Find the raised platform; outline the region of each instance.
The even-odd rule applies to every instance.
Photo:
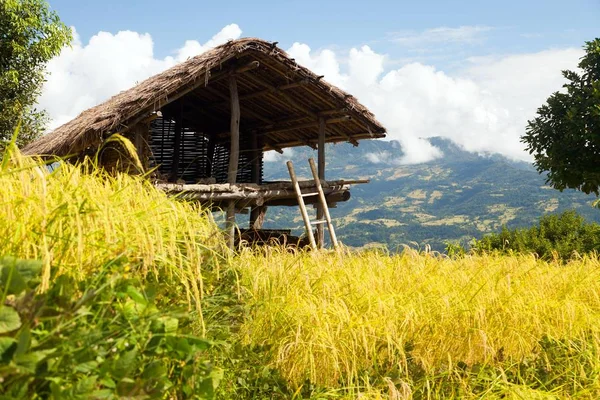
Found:
[[[232,200],[236,202],[236,208],[241,209],[249,207],[274,206],[298,206],[296,195],[291,182],[284,181],[280,182],[270,182],[259,185],[243,183],[237,184],[187,184],[157,183],[156,187],[170,194],[178,195],[185,199],[194,200],[204,203],[216,208],[223,208]],[[330,207],[335,207],[336,202],[347,201],[350,197],[349,186],[355,184],[362,184],[369,183],[369,180],[333,180],[331,181],[322,181],[322,187]],[[306,204],[313,204],[318,202],[316,185],[313,180],[299,182],[302,193],[308,196],[303,197]]]

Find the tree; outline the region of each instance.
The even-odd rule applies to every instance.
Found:
[[[537,117],[528,123],[526,133],[520,140],[527,145],[527,149],[535,158],[534,164],[540,173],[548,171],[547,183],[561,191],[567,188],[577,189],[586,193],[599,194],[600,184],[600,38],[585,43],[585,53],[578,65],[580,73],[568,70],[563,71],[563,76],[569,81],[563,85],[566,91],[553,93],[537,111]]]
[[[0,0],[0,144],[11,138],[18,123],[21,124],[17,144],[22,145],[38,137],[43,130],[47,119],[45,112],[34,109],[45,78],[45,64],[53,57],[59,54],[62,48],[70,43],[72,37],[70,29],[61,22],[57,14],[50,10],[48,3],[43,0]]]

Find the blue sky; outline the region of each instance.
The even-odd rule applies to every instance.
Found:
[[[388,130],[388,139],[399,140],[407,155],[403,160],[390,160],[387,154],[373,155],[384,162],[405,163],[424,162],[444,155],[425,139],[436,136],[448,138],[469,151],[480,153],[498,153],[514,159],[531,160],[520,140],[527,123],[551,93],[560,89],[564,81],[560,70],[576,68],[584,42],[600,35],[600,0],[552,0],[364,2],[352,1],[236,1],[206,2],[186,0],[158,1],[107,0],[95,1],[48,0],[64,22],[77,30],[77,41],[48,64],[49,75],[38,105],[48,111],[54,127],[66,122],[84,110],[148,77],[230,39],[252,36],[275,41],[297,61],[353,95],[371,109]]]
[[[51,5],[68,25],[74,25],[84,41],[101,30],[112,32],[131,30],[141,33],[150,33],[154,39],[156,56],[163,57],[176,50],[184,40],[193,39],[201,41],[228,24],[235,23],[242,28],[245,36],[255,36],[280,42],[285,49],[295,42],[309,43],[313,48],[332,47],[346,48],[368,44],[374,49],[397,58],[405,57],[407,52],[402,46],[397,46],[392,39],[397,36],[439,27],[475,26],[493,28],[485,33],[486,40],[472,44],[467,51],[472,54],[529,52],[554,47],[581,46],[584,41],[600,35],[600,0],[566,0],[442,1],[356,1],[352,0],[252,1],[143,0],[108,0],[96,1],[66,0],[50,0]]]

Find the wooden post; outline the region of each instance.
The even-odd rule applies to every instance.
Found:
[[[213,163],[215,148],[216,135],[214,134],[208,134],[207,137],[208,141],[207,148],[207,161],[205,174],[208,179],[212,176],[213,168]]]
[[[180,153],[181,142],[182,130],[183,109],[181,103],[180,108],[175,121],[175,130],[174,147],[172,167],[170,181],[176,182],[178,178],[178,172]]]
[[[252,150],[251,155],[252,160],[251,163],[251,175],[252,173],[251,181],[256,184],[261,184],[261,177],[262,145],[256,132],[253,132],[251,136],[251,146]],[[266,211],[266,207],[262,206],[255,206],[251,211],[249,221],[249,228],[257,230],[262,228]]]
[[[305,205],[302,196],[298,181],[291,161],[287,161],[287,165],[291,180],[294,187],[299,207],[301,212],[305,227],[306,232],[312,249],[315,250],[317,249],[315,238],[313,234],[311,225]]]
[[[326,198],[323,191],[322,186],[320,179],[318,175],[317,167],[315,166],[314,159],[310,157],[309,162],[310,166],[315,182],[319,196],[320,204],[324,205],[323,211],[326,223],[327,223],[330,236],[334,249],[338,249],[339,246],[333,225],[331,219],[328,207],[327,208]]]
[[[150,131],[149,123],[141,122],[133,128],[134,144],[136,148],[138,157],[140,161],[143,170],[138,172],[142,174],[148,169],[148,164],[149,152],[147,148],[147,144],[149,139],[149,129]]]
[[[266,213],[268,207],[263,205],[261,206],[257,206],[253,208],[251,212],[250,219],[249,228],[251,229],[258,230],[262,229]]]
[[[318,154],[318,176],[321,181],[325,181],[325,120],[322,116],[319,119]],[[320,223],[317,227],[317,244],[319,248],[324,248],[324,225]],[[324,211],[323,206],[319,203],[317,203],[317,220],[323,220],[324,215]]]
[[[240,115],[239,97],[237,87],[236,77],[232,74],[229,78],[229,85],[231,108],[230,135],[231,142],[229,159],[228,178],[228,184],[235,184],[237,178],[239,155],[239,137]],[[235,201],[231,200],[228,205],[226,217],[226,221],[228,236],[228,242],[229,248],[233,250],[235,245]]]
[[[262,147],[259,142],[258,134],[255,131],[251,133],[251,179],[252,183],[261,184],[261,171],[262,151]]]

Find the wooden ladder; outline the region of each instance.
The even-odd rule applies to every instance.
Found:
[[[312,229],[312,225],[326,224],[329,232],[333,248],[337,250],[339,246],[333,225],[331,219],[328,206],[318,174],[316,166],[313,157],[308,160],[312,172],[317,192],[307,193],[302,193],[293,166],[292,161],[287,161],[287,165],[290,176],[297,198],[298,203],[304,223],[306,231],[310,241],[311,248],[316,251],[318,247]],[[324,219],[320,220],[311,221],[308,214],[304,200],[304,197],[313,196],[318,195],[320,205],[323,211]]]

